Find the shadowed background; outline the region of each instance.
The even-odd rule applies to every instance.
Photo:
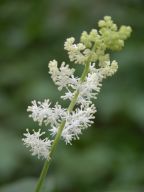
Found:
[[[119,62],[119,69],[117,74],[110,78],[104,81],[102,89],[95,103],[97,107],[96,119],[94,125],[82,134],[79,141],[74,141],[72,146],[65,145],[63,141],[59,144],[49,171],[45,187],[43,192],[144,192],[144,34],[144,1],[140,0],[123,0],[119,1],[109,0],[78,0],[43,0],[39,1],[29,0],[1,0],[0,3],[0,192],[30,192],[34,191],[34,186],[44,162],[31,156],[28,150],[23,146],[21,141],[22,135],[26,128],[34,129],[38,129],[38,125],[29,118],[26,110],[32,99],[42,100],[46,98],[51,99],[53,103],[59,100],[60,94],[50,78],[48,74],[47,64],[49,60],[55,59],[59,61],[69,61],[66,53],[63,49],[63,43],[67,37],[74,36],[78,40],[82,31],[97,27],[97,21],[107,15],[111,15],[114,21],[121,26],[123,24],[132,26],[133,30],[132,36],[126,43],[126,45],[122,52],[115,53],[111,56]],[[60,102],[65,106],[68,104]]]

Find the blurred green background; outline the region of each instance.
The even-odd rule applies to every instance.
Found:
[[[133,29],[132,35],[122,52],[115,53],[111,56],[119,62],[119,69],[117,74],[104,82],[102,90],[96,102],[97,110],[95,123],[92,127],[85,131],[80,140],[73,142],[72,146],[66,146],[62,141],[58,147],[52,164],[51,165],[43,192],[144,192],[144,34],[144,0],[123,0],[119,1],[109,0],[40,0],[1,0],[0,3],[0,192],[33,192],[35,183],[39,175],[43,162],[31,156],[29,152],[23,145],[21,139],[23,133],[27,127],[31,129],[39,127],[29,118],[26,110],[32,99],[42,100],[49,97],[53,102],[59,100],[60,94],[54,85],[48,74],[47,65],[48,61],[54,59],[61,61],[65,60],[68,62],[67,54],[63,50],[63,43],[67,37],[73,36],[78,39],[82,31],[97,27],[97,21],[105,15],[111,15],[117,24],[131,25]]]

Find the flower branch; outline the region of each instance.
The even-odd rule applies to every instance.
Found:
[[[50,164],[54,152],[58,143],[61,138],[68,144],[72,144],[72,141],[78,139],[84,130],[91,126],[93,122],[96,108],[92,102],[92,99],[96,99],[102,85],[103,80],[112,75],[118,70],[118,64],[115,60],[111,61],[109,51],[118,51],[122,49],[124,45],[124,41],[130,36],[132,29],[128,26],[121,26],[119,29],[117,26],[109,16],[105,16],[103,20],[100,20],[98,24],[100,30],[92,29],[88,34],[85,30],[81,35],[80,42],[76,44],[73,37],[67,39],[64,44],[64,48],[68,53],[70,61],[84,66],[84,70],[80,78],[74,75],[75,69],[68,67],[70,66],[63,61],[58,69],[58,62],[55,60],[49,62],[49,72],[53,81],[58,87],[59,92],[60,91],[65,88],[65,94],[60,97],[64,100],[70,100],[70,106],[66,109],[62,108],[57,102],[53,107],[48,99],[44,100],[44,102],[36,101],[32,101],[32,105],[28,107],[27,111],[30,112],[30,117],[41,126],[49,126],[48,131],[51,137],[49,140],[47,137],[43,139],[45,132],[41,132],[42,128],[32,133],[31,134],[27,128],[27,133],[24,133],[23,141],[25,146],[29,148],[33,155],[37,155],[40,158],[46,159],[39,179],[36,188],[35,192],[40,192]]]

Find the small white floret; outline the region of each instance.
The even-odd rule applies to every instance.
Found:
[[[54,61],[50,61],[49,64],[49,73],[50,73],[52,78],[54,82],[58,87],[59,90],[62,90],[63,88],[68,86],[71,82],[71,78],[75,70],[72,68],[73,69],[69,68],[69,65],[66,65],[65,62],[62,62],[62,63],[59,69],[58,68],[57,66],[58,64],[56,60],[52,60]]]
[[[24,133],[25,138],[22,139],[22,142],[23,140],[25,146],[28,148],[30,148],[30,152],[31,151],[33,156],[38,156],[38,158],[42,158],[46,159],[51,157],[49,157],[51,145],[52,141],[47,138],[43,139],[39,138],[45,134],[45,132],[40,132],[40,128],[38,131],[39,132],[37,132],[33,130],[33,132],[34,133],[30,134],[28,129],[27,128],[27,133]]]

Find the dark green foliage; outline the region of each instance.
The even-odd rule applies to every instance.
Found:
[[[86,130],[79,141],[74,142],[72,146],[66,146],[62,141],[57,150],[49,173],[44,192],[120,192],[140,192],[144,191],[144,34],[144,26],[143,22],[144,14],[144,2],[135,0],[108,1],[104,0],[87,0],[83,1],[69,0],[43,0],[39,1],[29,0],[17,0],[13,1],[1,0],[0,5],[0,186],[0,192],[32,192],[35,184],[36,179],[39,175],[43,162],[39,161],[32,157],[28,150],[23,147],[21,139],[23,133],[26,128],[38,128],[38,125],[34,123],[28,117],[26,110],[27,107],[33,99],[43,100],[45,98],[49,98],[54,102],[58,100],[60,95],[50,78],[47,71],[47,64],[49,60],[56,59],[61,61],[66,60],[68,63],[68,58],[63,49],[63,43],[67,37],[73,36],[78,38],[83,30],[88,30],[95,27],[96,22],[105,15],[111,15],[114,21],[120,25],[132,25],[133,31],[131,38],[127,41],[124,49],[112,56],[119,62],[119,69],[117,74],[104,82],[104,86],[96,102],[95,101],[98,110],[94,126]]]

